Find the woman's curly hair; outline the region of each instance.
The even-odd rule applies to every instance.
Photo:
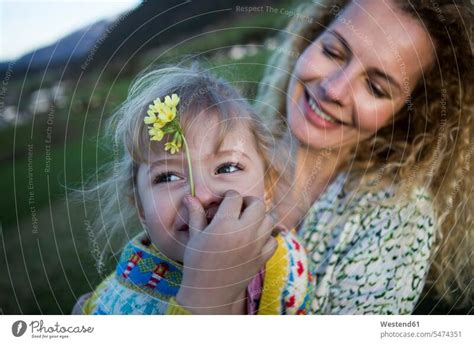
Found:
[[[432,38],[435,49],[434,65],[425,73],[403,108],[395,115],[392,123],[381,129],[372,137],[358,144],[352,151],[351,170],[363,171],[363,178],[383,175],[392,183],[402,186],[400,192],[406,192],[416,187],[427,188],[432,196],[437,225],[437,241],[432,253],[432,262],[426,289],[431,294],[455,306],[471,307],[474,299],[473,277],[473,228],[474,202],[472,196],[473,191],[474,115],[474,90],[472,24],[474,20],[472,5],[469,1],[451,0],[395,0],[400,9],[420,21]],[[326,28],[350,1],[346,0],[319,1],[321,5],[315,5],[313,1],[299,6],[295,13],[303,13],[314,20],[305,22],[296,16],[281,34],[279,45],[269,62],[265,76],[260,86],[257,104],[262,115],[275,123],[275,133],[285,133],[286,95],[290,78],[297,59],[314,38]],[[273,107],[263,105],[272,103]],[[381,188],[383,183],[376,185]]]

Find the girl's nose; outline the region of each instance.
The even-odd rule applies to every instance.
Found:
[[[352,88],[350,76],[345,69],[340,69],[335,71],[329,75],[321,82],[320,86],[324,95],[328,101],[334,102],[341,106],[346,105],[350,92],[352,92]]]
[[[204,179],[200,178],[195,178],[195,197],[198,198],[202,205],[205,210],[219,205],[222,201],[224,192],[221,192],[207,183]]]

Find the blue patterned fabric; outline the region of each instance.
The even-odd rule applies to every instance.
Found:
[[[109,276],[98,286],[93,294],[85,303],[83,310],[84,314],[114,314],[118,315],[135,314],[168,314],[168,308],[171,298],[175,297],[178,292],[182,279],[182,265],[169,259],[156,250],[143,233],[130,241],[125,247],[114,272]],[[278,294],[281,311],[274,314],[306,314],[309,308],[308,295],[313,289],[314,280],[307,265],[306,252],[293,233],[284,234],[281,240],[287,258],[288,266],[278,266],[283,272],[283,294]],[[263,271],[257,276],[261,276],[258,289],[262,290],[273,285],[275,281],[267,279]],[[259,304],[260,292],[253,301]],[[247,288],[247,297],[251,300],[249,290]],[[270,264],[271,260],[266,264]]]
[[[98,286],[94,294],[87,302],[85,309],[87,314],[166,314],[169,299],[177,295],[182,278],[182,266],[166,257],[153,247],[142,233],[129,242],[125,247],[114,272]]]
[[[137,237],[137,239],[130,241],[124,249],[116,269],[116,278],[123,284],[134,289],[139,289],[146,293],[159,298],[168,298],[176,295],[179,289],[182,277],[182,267],[177,263],[167,258],[158,251],[153,249],[153,246],[144,246]],[[156,284],[156,288],[148,285],[153,275],[153,270],[160,266],[165,270],[160,280]],[[131,270],[127,277],[124,276],[127,266],[134,255],[139,255],[140,253],[141,257],[138,262]]]

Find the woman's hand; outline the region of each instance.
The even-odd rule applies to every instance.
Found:
[[[266,214],[264,202],[255,197],[243,197],[235,191],[228,191],[211,223],[207,225],[205,213],[198,199],[190,196],[186,197],[185,202],[190,214],[189,226],[190,238],[184,254],[183,264],[184,266],[182,283],[176,299],[179,304],[194,313],[201,314],[244,314],[246,305],[245,294],[248,284],[273,254],[276,248],[276,240],[270,235],[275,224],[272,216]]]

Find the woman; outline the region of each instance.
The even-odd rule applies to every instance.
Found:
[[[316,5],[311,2],[296,11],[312,21],[296,16],[282,36],[284,41],[271,60],[258,97],[259,111],[275,124],[275,133],[292,145],[296,155],[295,184],[283,196],[279,211],[280,221],[288,227],[295,226],[305,217],[299,232],[316,269],[318,287],[313,299],[313,312],[328,314],[411,314],[424,291],[453,306],[472,307],[472,253],[473,249],[472,154],[474,147],[473,115],[474,103],[471,42],[469,38],[469,26],[473,21],[471,4],[459,1],[361,1],[330,1]],[[222,298],[213,293],[215,304],[230,304],[241,286],[235,281],[245,281],[260,268],[263,260],[250,266],[249,262],[258,257],[264,243],[250,234],[240,241],[246,243],[245,249],[230,251],[218,258],[189,249],[187,284],[193,288],[183,289],[177,299],[180,304],[191,309],[206,297],[206,288],[221,288]],[[195,240],[194,245],[200,252],[216,248],[204,240]],[[218,275],[193,272],[208,268],[221,271]],[[222,237],[214,245],[224,246]],[[239,225],[232,223],[233,234]]]

